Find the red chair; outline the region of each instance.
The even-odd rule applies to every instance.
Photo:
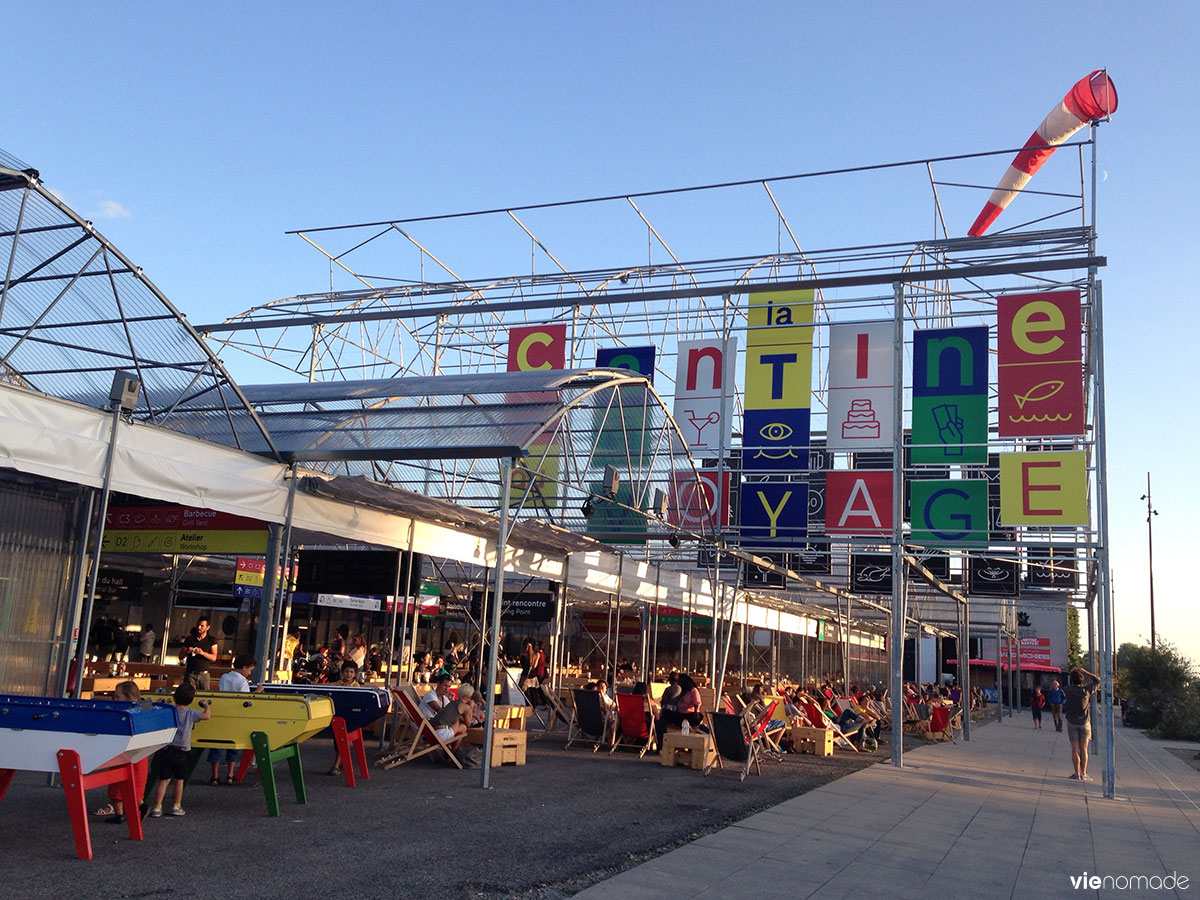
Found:
[[[930,717],[927,727],[921,736],[933,740],[949,740],[955,744],[952,732],[952,724],[951,707],[936,706],[930,708]]]
[[[610,755],[620,746],[628,746],[639,750],[639,758],[643,757],[650,749],[656,746],[655,731],[650,725],[645,695],[618,693],[615,696],[618,712],[618,729],[614,737],[613,744],[610,750]]]
[[[821,729],[826,729],[832,731],[836,743],[843,744],[857,754],[858,750],[849,740],[846,733],[832,720],[828,717],[811,701],[805,701],[804,708],[811,727]]]

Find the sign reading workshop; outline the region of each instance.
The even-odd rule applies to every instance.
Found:
[[[787,475],[807,471],[809,463],[811,386],[814,292],[810,290],[752,294],[749,299],[744,401],[741,504],[741,537],[745,547],[792,547],[807,537],[808,483],[784,480]]]
[[[267,528],[262,521],[206,509],[180,506],[110,506],[106,514],[102,552],[231,553],[265,553],[267,548]]]

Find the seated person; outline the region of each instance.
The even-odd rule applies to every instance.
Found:
[[[681,727],[685,721],[693,728],[701,728],[703,721],[702,703],[698,687],[688,673],[680,673],[678,681],[681,693],[673,710],[663,709],[658,721],[657,736],[660,747],[663,734],[669,726]]]
[[[447,701],[437,713],[430,720],[439,738],[447,744],[462,738],[475,720],[476,711],[472,698],[474,690],[470,684],[462,684],[459,689],[459,695],[457,699],[446,697]]]
[[[432,719],[443,708],[450,702],[449,691],[452,678],[449,672],[442,672],[436,677],[435,688],[427,692],[420,701],[420,710],[428,719]]]
[[[676,709],[678,700],[682,693],[678,683],[679,679],[679,672],[674,670],[669,673],[667,686],[664,690],[661,699],[661,705],[663,709]]]
[[[338,684],[345,686],[350,686],[358,684],[359,666],[352,660],[347,659],[342,664],[339,673],[339,677]]]

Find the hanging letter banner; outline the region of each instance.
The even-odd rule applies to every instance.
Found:
[[[917,464],[963,464],[986,463],[987,452],[988,327],[921,330],[914,332],[912,439],[912,463]]]
[[[911,538],[914,543],[932,547],[958,546],[970,543],[986,543],[988,536],[987,496],[987,482],[983,479],[915,481],[911,483],[912,528]]]
[[[809,290],[753,294],[749,297],[743,428],[743,470],[749,472],[799,472],[807,469],[810,429],[813,291]]]
[[[566,332],[566,324],[544,324],[518,327],[510,329],[507,359],[507,371],[555,370],[565,368]]]
[[[1001,523],[1006,525],[1087,525],[1087,477],[1084,451],[1059,452],[1032,452],[1000,454]]]
[[[713,340],[682,341],[678,343],[675,395],[673,411],[674,417],[693,456],[719,453],[723,444],[728,450],[730,443],[737,349],[737,339],[731,337],[727,341]]]
[[[850,471],[839,470],[826,473],[826,511],[825,532],[830,535],[891,535],[893,510],[892,495],[892,472],[887,470],[867,471]]]
[[[1004,437],[1078,435],[1085,433],[1080,296],[1078,290],[1001,296],[997,301],[998,321],[998,360],[999,436]]]
[[[830,338],[828,375],[829,403],[827,424],[829,449],[845,450],[892,447],[893,443],[894,399],[895,328],[889,323],[831,325],[829,330]]]
[[[807,533],[807,484],[800,482],[759,482],[742,484],[740,516],[742,545],[747,548],[794,547],[803,543]]]
[[[621,368],[644,376],[653,384],[654,376],[656,348],[652,346],[639,347],[597,348],[596,364],[597,368]]]

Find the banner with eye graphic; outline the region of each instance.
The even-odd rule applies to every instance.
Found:
[[[810,426],[813,302],[815,293],[811,290],[751,294],[749,299],[743,427],[743,471],[748,472],[801,474],[807,471]]]

